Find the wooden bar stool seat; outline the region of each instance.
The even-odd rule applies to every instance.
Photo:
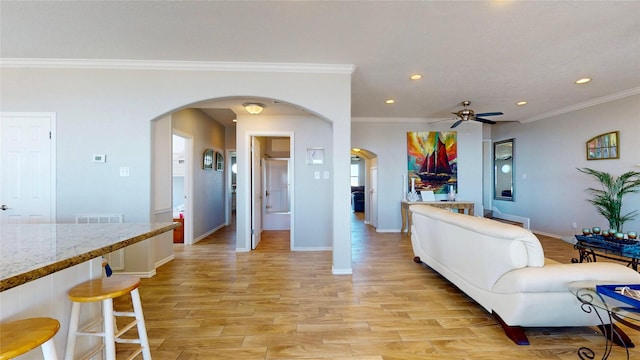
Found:
[[[78,359],[80,357],[74,355],[77,336],[96,336],[103,337],[103,343],[86,354],[83,359],[90,358],[105,349],[105,360],[116,360],[115,343],[132,343],[141,345],[129,358],[130,360],[142,352],[144,360],[151,360],[150,352],[146,330],[138,288],[141,280],[135,276],[115,275],[111,277],[91,280],[78,285],[69,290],[68,297],[73,302],[65,357],[68,360]],[[102,302],[102,318],[88,324],[78,331],[81,303]],[[130,293],[134,312],[119,312],[113,310],[113,299]],[[136,318],[119,330],[115,327],[115,317],[131,317]],[[135,326],[137,326],[138,339],[121,338],[121,336]]]
[[[0,360],[11,359],[28,352],[40,346],[45,360],[57,360],[57,355],[53,339],[60,327],[59,321],[55,319],[43,317],[31,318],[8,322],[0,324]]]

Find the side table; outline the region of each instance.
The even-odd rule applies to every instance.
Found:
[[[411,224],[412,220],[410,214],[411,216],[409,209],[410,205],[418,204],[434,206],[440,208],[445,208],[456,209],[460,213],[465,213],[469,215],[474,216],[474,203],[466,201],[417,201],[413,202],[411,201],[403,200],[401,203],[401,210],[402,224],[401,233],[407,231],[407,236],[411,237]]]
[[[629,349],[635,347],[630,338],[619,327],[614,324],[614,320],[619,322],[636,331],[640,331],[640,309],[634,308],[629,305],[607,296],[601,294],[596,291],[596,285],[601,285],[612,284],[611,282],[593,281],[580,281],[569,284],[569,291],[577,297],[581,304],[582,310],[588,313],[595,312],[602,323],[599,327],[606,339],[604,352],[601,359],[607,359],[611,354],[612,348],[614,344],[624,347],[626,354],[626,358],[630,360]],[[591,349],[587,347],[581,347],[578,351],[578,355],[580,359],[595,359],[595,352]]]

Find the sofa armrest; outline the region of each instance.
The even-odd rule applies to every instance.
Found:
[[[510,271],[503,275],[495,284],[493,288],[494,292],[503,294],[516,293],[551,292],[557,292],[568,291],[569,284],[576,281],[583,281],[587,280],[596,281],[609,281],[618,282],[622,284],[640,284],[640,274],[635,271],[620,264],[604,262],[595,262],[591,263],[561,264],[550,264],[540,267],[527,267]]]

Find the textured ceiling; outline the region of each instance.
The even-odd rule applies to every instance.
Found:
[[[472,109],[478,112],[501,111],[505,114],[491,119],[500,121],[530,121],[592,103],[640,92],[640,1],[313,1],[98,1],[63,2],[1,1],[0,6],[0,57],[5,58],[182,60],[214,62],[304,63],[315,64],[352,64],[356,67],[352,77],[352,116],[439,119],[452,117],[451,112],[459,110],[461,101],[470,100]],[[244,99],[205,104],[207,107],[237,109]],[[573,82],[586,75],[594,79],[590,84],[579,86]],[[416,72],[424,75],[422,80],[410,82],[409,75]],[[392,106],[383,103],[388,97],[397,100]],[[514,104],[525,99],[530,103],[519,108]],[[287,108],[279,104],[268,111]]]

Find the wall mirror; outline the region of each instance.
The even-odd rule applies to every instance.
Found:
[[[494,199],[500,200],[513,201],[515,193],[514,190],[514,149],[515,139],[502,140],[494,143]]]

